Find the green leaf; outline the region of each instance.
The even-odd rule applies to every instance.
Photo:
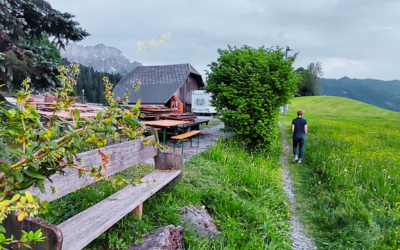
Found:
[[[57,126],[53,126],[51,129],[51,135],[50,139],[54,138],[58,133],[59,127]]]
[[[42,193],[46,193],[46,190],[44,186],[44,180],[37,180],[35,181],[36,185]]]
[[[5,164],[1,164],[0,167],[0,168],[6,175],[7,176],[12,176],[12,174],[8,166],[4,165]]]
[[[6,229],[1,225],[0,226],[0,233],[6,234],[4,233],[6,233]]]
[[[23,153],[20,149],[8,148],[7,147],[7,151],[11,153],[12,154],[19,155],[17,156],[22,156],[24,155],[24,151]]]
[[[77,109],[75,109],[74,112],[75,121],[78,122],[80,119],[80,111]]]
[[[45,178],[46,177],[40,174],[36,173],[26,170],[22,170],[22,172],[23,172],[27,175],[33,178],[44,180]]]
[[[30,179],[28,180],[23,182],[19,184],[19,188],[15,188],[18,190],[24,190],[30,187],[36,180],[37,179]]]
[[[14,176],[15,180],[19,181],[17,182],[22,182],[24,178],[24,177],[20,170],[16,169],[14,171]]]
[[[2,108],[3,113],[9,118],[11,119],[15,116],[13,114],[6,110],[7,109]]]
[[[141,104],[141,99],[139,99],[136,104],[136,107],[138,110]]]
[[[102,115],[103,114],[102,111],[98,111],[96,116],[96,120],[100,118]]]
[[[125,118],[123,119],[133,127],[137,126],[141,125],[140,124],[138,121],[132,118]]]

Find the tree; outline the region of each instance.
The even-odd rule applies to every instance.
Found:
[[[299,83],[298,87],[298,91],[296,95],[301,96],[309,96],[311,95],[309,79],[306,75],[307,73],[308,75],[308,71],[302,67],[296,69],[297,74],[298,73],[301,80]]]
[[[57,48],[65,48],[66,44],[71,41],[75,42],[80,41],[90,34],[78,27],[79,23],[71,19],[75,16],[68,13],[62,13],[52,8],[50,4],[44,0],[0,0],[0,84],[6,83],[8,88],[16,87],[19,88],[22,80],[29,76],[32,80],[32,84],[36,87],[56,87],[60,81],[57,79],[58,71],[57,69],[60,62],[60,56]],[[48,37],[53,37],[53,43],[49,42]]]
[[[218,52],[220,56],[217,61],[210,64],[211,73],[207,71],[208,79],[208,85],[205,89],[213,95],[212,103],[221,115],[221,118],[225,125],[233,127],[233,130],[244,143],[253,148],[268,148],[275,139],[276,131],[275,132],[276,120],[280,106],[284,105],[293,97],[293,93],[297,90],[297,85],[300,79],[293,69],[294,57],[287,61],[284,60],[285,54],[281,48],[272,49],[267,49],[263,47],[256,49],[244,45],[241,49],[229,47],[225,50],[219,49]]]
[[[296,72],[300,75],[302,80],[300,82],[298,87],[300,96],[312,96],[321,95],[321,85],[322,83],[321,78],[323,75],[322,66],[320,62],[316,62],[318,63],[311,63],[307,66],[307,70],[301,67],[296,70]]]
[[[317,64],[311,63],[309,64],[307,68],[307,72],[306,75],[308,78],[310,83],[311,88],[310,88],[312,96],[321,95],[321,86],[322,82],[320,78],[322,77],[324,73],[323,74],[321,63],[319,62],[315,63]]]

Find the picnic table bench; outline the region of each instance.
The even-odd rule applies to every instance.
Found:
[[[174,151],[172,152],[176,153],[175,152],[176,143],[179,141],[183,142],[182,143],[182,157],[184,152],[184,147],[185,139],[191,138],[190,139],[190,144],[192,148],[192,138],[195,137],[198,139],[197,147],[199,147],[199,138],[198,134],[202,132],[201,131],[195,130],[186,133],[171,137],[174,141]]]
[[[42,230],[45,241],[30,246],[37,250],[78,250],[83,248],[99,236],[127,214],[133,212],[140,217],[143,202],[165,186],[172,186],[178,183],[182,175],[182,168],[183,160],[182,156],[169,153],[164,153],[149,146],[143,146],[143,140],[134,140],[101,148],[102,153],[110,155],[108,167],[105,173],[109,176],[135,165],[154,157],[155,165],[155,171],[142,177],[143,182],[134,186],[129,186],[121,190],[56,226],[33,217],[27,217],[21,222],[17,222],[16,216],[9,216],[2,223],[7,231],[7,236],[13,235],[18,239],[21,235],[21,230],[30,231]],[[45,189],[50,190],[53,185],[57,191],[56,195],[49,192],[43,194],[36,188],[30,188],[31,193],[36,196],[42,201],[53,201],[100,180],[90,176],[86,173],[80,178],[77,170],[66,167],[64,175],[58,174],[51,177],[53,183],[45,182]],[[77,155],[82,161],[77,167],[88,167],[101,165],[101,158],[97,150],[92,150]],[[146,138],[155,141],[154,135]]]

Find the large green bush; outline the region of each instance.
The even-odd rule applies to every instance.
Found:
[[[208,74],[208,85],[206,90],[213,94],[212,104],[217,108],[225,125],[233,127],[233,131],[238,135],[242,142],[253,148],[269,148],[275,137],[274,129],[276,124],[275,120],[279,111],[279,107],[287,103],[292,97],[297,88],[299,78],[292,66],[296,57],[294,57],[287,61],[284,58],[285,55],[280,48],[272,49],[267,49],[263,47],[256,49],[246,46],[239,48],[229,46],[226,50],[218,49],[220,56],[217,62],[213,62],[209,65],[211,70]]]

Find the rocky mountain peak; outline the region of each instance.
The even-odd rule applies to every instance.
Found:
[[[98,71],[102,71],[110,73],[116,73],[125,74],[129,72],[138,66],[142,66],[142,64],[135,61],[131,63],[130,60],[125,57],[121,51],[115,48],[107,46],[103,44],[99,44],[95,46],[88,46],[78,45],[75,43],[71,43],[65,47],[66,49],[60,51],[62,57],[64,57],[71,61],[76,61],[83,65],[91,67]]]

